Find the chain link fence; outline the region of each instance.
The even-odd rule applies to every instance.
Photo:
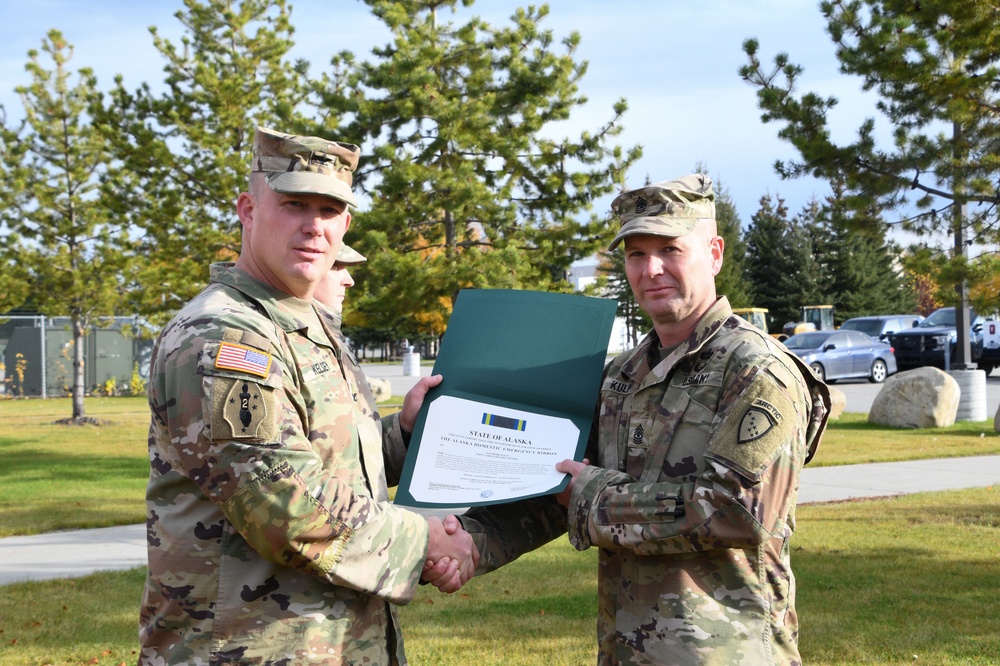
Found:
[[[73,338],[70,317],[12,316],[0,317],[0,398],[29,397],[57,397],[70,395],[73,383]],[[84,384],[86,393],[92,395],[125,395],[139,391],[140,384],[144,392],[155,333],[145,321],[138,317],[101,318],[98,325],[87,330],[83,338]]]

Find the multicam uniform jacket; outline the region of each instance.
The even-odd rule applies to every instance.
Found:
[[[828,390],[786,349],[733,314],[726,299],[722,297],[700,321],[691,337],[652,368],[650,360],[659,340],[652,332],[636,348],[617,357],[605,370],[588,456],[593,464],[579,474],[570,499],[568,530],[571,543],[578,549],[599,547],[599,664],[656,665],[713,664],[755,666],[799,663],[795,587],[789,557],[800,471],[824,430],[830,402]],[[532,508],[539,519],[528,519],[513,506],[504,508],[505,518],[478,509],[462,520],[473,530],[482,529],[491,537],[481,548],[486,569],[501,565],[546,539],[540,533],[557,527],[550,507],[540,512],[537,500]]]
[[[382,426],[363,375],[322,308],[270,289],[229,265],[212,266],[212,283],[166,326],[154,349],[148,393],[152,416],[149,440],[151,471],[147,494],[148,575],[140,612],[140,664],[406,664],[394,606],[410,601],[422,568],[428,537],[425,519],[388,503],[382,456]],[[402,438],[395,418],[387,420],[387,438]]]

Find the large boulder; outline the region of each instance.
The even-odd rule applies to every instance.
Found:
[[[388,379],[380,378],[367,378],[368,383],[376,402],[383,402],[390,399],[392,396],[392,391],[390,382]]]
[[[834,420],[838,419],[843,412],[846,406],[846,394],[841,390],[833,386],[828,386],[831,398],[831,407],[829,419]]]
[[[918,428],[947,427],[955,424],[959,404],[960,390],[958,382],[946,373],[934,367],[924,367],[896,374],[888,378],[874,400],[868,416],[868,422],[900,428]]]
[[[994,418],[994,428],[995,432],[1000,432],[1000,408],[999,406]]]

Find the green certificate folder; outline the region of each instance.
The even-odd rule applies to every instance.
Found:
[[[459,293],[433,372],[444,376],[441,384],[429,392],[417,419],[394,502],[405,506],[442,509],[492,504],[557,492],[566,486],[567,477],[555,471],[553,466],[565,458],[582,459],[590,429],[617,306],[616,301],[575,295],[513,290],[464,290]]]

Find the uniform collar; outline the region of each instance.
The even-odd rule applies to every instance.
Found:
[[[621,367],[621,374],[632,381],[641,381],[651,372],[654,376],[649,379],[657,381],[666,377],[680,359],[701,350],[716,334],[722,327],[724,323],[733,313],[727,297],[721,295],[697,323],[688,339],[680,343],[663,362],[653,368],[649,366],[650,352],[654,345],[660,345],[655,330],[651,330],[635,348],[625,353],[626,358]]]
[[[257,280],[231,262],[221,262],[210,265],[210,280],[237,290],[256,303],[276,325],[286,332],[301,331],[312,341],[329,347],[330,343],[321,323],[313,301],[300,299],[270,286]]]

